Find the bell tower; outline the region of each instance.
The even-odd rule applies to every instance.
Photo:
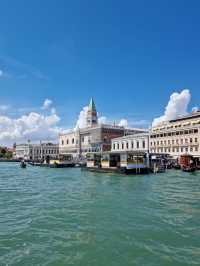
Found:
[[[88,108],[87,117],[87,126],[90,127],[97,125],[98,121],[97,117],[97,113],[95,104],[93,98],[91,98]]]

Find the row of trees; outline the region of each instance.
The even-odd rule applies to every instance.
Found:
[[[9,159],[11,159],[13,155],[13,152],[9,150],[5,147],[0,147],[0,158]]]

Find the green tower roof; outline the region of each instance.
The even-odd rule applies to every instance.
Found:
[[[89,112],[90,111],[96,112],[96,108],[93,98],[91,98],[88,108],[89,108]]]

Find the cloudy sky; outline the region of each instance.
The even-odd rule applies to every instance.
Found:
[[[194,107],[198,107],[200,100],[200,77],[199,73],[200,65],[200,38],[199,33],[200,19],[199,15],[200,7],[199,1],[154,1],[118,1],[108,0],[96,1],[82,0],[66,1],[62,0],[40,1],[11,1],[1,1],[0,16],[1,29],[0,34],[0,144],[26,140],[55,139],[58,132],[76,127],[77,123],[84,124],[84,110],[91,96],[95,99],[101,122],[115,122],[122,125],[148,127],[153,120],[154,124],[189,111]]]

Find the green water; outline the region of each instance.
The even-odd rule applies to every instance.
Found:
[[[60,266],[64,265],[87,266],[123,266],[136,265],[141,266],[150,265],[154,266],[181,265],[200,265],[200,173],[187,174],[180,171],[169,171],[165,174],[137,176],[128,176],[109,174],[102,174],[83,172],[79,169],[53,169],[33,167],[29,166],[25,169],[21,169],[17,163],[0,163],[0,266],[9,265],[45,265]]]

